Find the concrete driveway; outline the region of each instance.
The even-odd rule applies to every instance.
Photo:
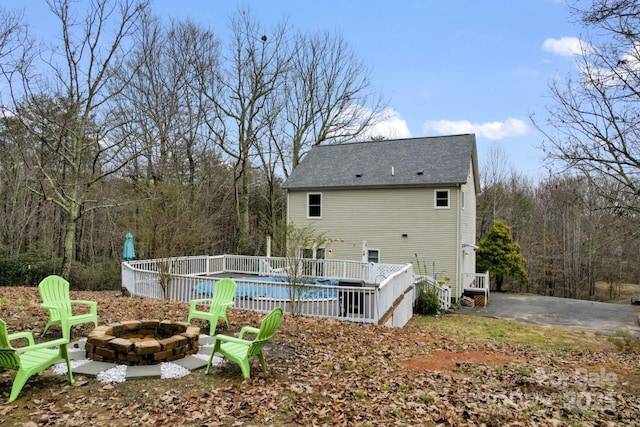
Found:
[[[626,331],[633,336],[640,337],[639,308],[628,303],[624,304],[615,304],[545,296],[515,294],[491,293],[488,306],[482,307],[462,308],[460,313],[503,319],[515,320],[538,325],[543,325],[580,330],[607,335],[615,335],[617,331]]]

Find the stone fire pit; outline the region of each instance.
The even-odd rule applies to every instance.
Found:
[[[159,364],[163,362],[170,362],[197,353],[199,349],[198,339],[201,329],[185,322],[150,320],[132,320],[97,327],[89,333],[85,346],[86,358],[93,361],[114,363],[131,366]]]

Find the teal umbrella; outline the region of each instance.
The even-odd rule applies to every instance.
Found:
[[[134,246],[133,237],[132,233],[127,233],[125,237],[125,240],[123,250],[123,254],[122,256],[123,260],[128,261],[135,259],[135,253]]]

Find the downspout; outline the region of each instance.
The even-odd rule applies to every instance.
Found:
[[[290,194],[289,190],[286,190],[286,200],[287,204],[286,209],[286,222],[288,226],[290,219]]]
[[[457,301],[461,297],[462,291],[462,285],[461,256],[461,245],[462,241],[461,234],[461,186],[462,185],[458,184],[457,193],[456,216],[456,224],[457,228],[456,232],[457,236],[456,241],[456,288],[454,298]]]
[[[290,222],[290,191],[286,189],[286,219],[285,230],[289,230],[288,229]],[[284,252],[285,250],[284,255],[289,254],[288,241],[287,235],[288,233],[285,234],[285,238],[284,245],[285,243]]]

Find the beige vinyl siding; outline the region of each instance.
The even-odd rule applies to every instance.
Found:
[[[470,163],[469,173],[467,183],[462,186],[462,190],[465,194],[465,206],[462,211],[461,234],[461,243],[476,244],[476,204],[475,181],[473,170],[473,164]],[[469,248],[469,262],[465,262],[464,268],[466,273],[475,273],[475,253]]]
[[[435,262],[435,272],[439,277],[445,275],[452,278],[452,286],[456,280],[458,218],[456,214],[459,199],[456,187],[425,188],[363,189],[308,191],[289,191],[288,220],[298,226],[313,225],[316,231],[325,233],[328,238],[344,240],[330,245],[330,257],[335,259],[362,260],[362,241],[366,240],[368,248],[380,250],[380,263],[416,263],[415,253],[422,264],[426,265],[429,274],[433,273]],[[311,192],[322,192],[322,219],[307,219],[307,194]],[[434,209],[434,190],[450,190],[450,209]]]

